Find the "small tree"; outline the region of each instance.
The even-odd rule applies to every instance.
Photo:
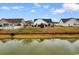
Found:
[[[16,26],[21,26],[21,24],[17,24]]]
[[[44,28],[44,24],[42,22],[40,25],[41,28]]]
[[[37,27],[37,24],[34,26]]]
[[[11,38],[12,39],[13,39],[15,35],[16,34],[12,33],[10,34]]]

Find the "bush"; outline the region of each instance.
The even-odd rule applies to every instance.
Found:
[[[40,25],[41,28],[44,28],[44,24],[42,22]]]

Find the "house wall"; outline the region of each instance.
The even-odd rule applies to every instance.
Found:
[[[79,25],[73,25],[75,24],[79,24],[79,21],[78,21],[74,19],[70,19],[70,20],[64,23],[63,24],[62,19],[59,24],[59,25],[64,26],[79,26]]]
[[[65,24],[61,21],[63,20],[60,20],[59,25],[62,26]]]
[[[12,29],[23,28],[24,26],[24,19],[21,23],[20,22],[21,26],[15,26],[19,23],[13,23],[15,24],[10,23],[6,22],[8,21],[2,20],[0,21],[0,25],[2,25],[2,27],[0,27],[0,29]],[[4,26],[4,24],[9,24],[6,26]]]
[[[37,25],[35,24],[40,25],[42,23],[48,25],[48,23],[44,21],[39,19],[40,20],[36,20],[33,25]]]
[[[21,25],[22,26],[24,26],[26,24],[24,20],[22,20]]]

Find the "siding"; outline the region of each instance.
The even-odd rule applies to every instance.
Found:
[[[38,25],[42,23],[46,24],[47,26],[48,24],[48,23],[42,20],[39,19],[35,21],[34,24],[34,25],[38,24]]]
[[[70,20],[64,23],[63,24],[62,19],[59,24],[59,25],[64,26],[79,26],[79,25],[73,25],[75,24],[79,24],[79,21],[78,21],[74,19],[70,19]]]

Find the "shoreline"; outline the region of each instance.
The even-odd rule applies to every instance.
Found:
[[[0,32],[0,39],[6,39],[4,38],[9,39],[14,39],[15,38],[20,39],[24,39],[22,38],[27,39],[34,39],[32,38],[36,39],[40,38],[41,39],[47,38],[48,39],[52,39],[56,38],[67,39],[68,38],[69,39],[73,39],[71,38],[75,39],[79,39],[79,34],[58,34],[46,33],[5,33],[1,34]],[[12,34],[14,35],[11,35]]]

